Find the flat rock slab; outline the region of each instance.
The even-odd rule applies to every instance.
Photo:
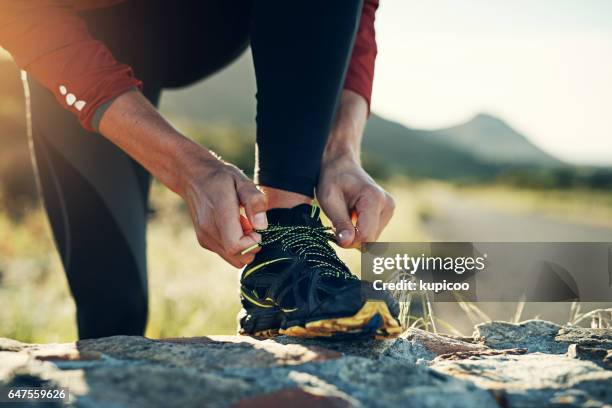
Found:
[[[486,346],[497,349],[524,348],[531,352],[539,352],[557,354],[566,354],[570,345],[575,344],[584,347],[612,350],[612,329],[595,329],[572,326],[561,326],[551,322],[540,320],[528,320],[520,323],[512,323],[500,321],[493,321],[476,325],[473,337],[475,341],[480,341]]]
[[[496,397],[502,406],[519,407],[566,406],[602,407],[612,403],[612,371],[606,370],[591,362],[568,358],[564,355],[537,353],[524,354],[502,353],[489,355],[485,354],[458,361],[454,360],[438,360],[431,366],[437,371],[470,381],[482,388],[490,390]]]
[[[512,343],[497,323],[494,329],[481,328],[474,340],[466,341],[412,329],[396,340],[340,342],[279,337],[267,340],[241,336],[217,336],[155,340],[134,336],[121,336],[63,344],[27,344],[0,338],[0,386],[38,386],[70,388],[72,407],[229,407],[287,406],[348,407],[356,406],[395,407],[403,406],[440,407],[604,406],[612,403],[612,373],[602,361],[606,358],[610,333],[557,327],[555,332],[548,322],[526,323],[529,328],[510,327],[512,333],[522,330],[528,332]],[[537,337],[534,333],[545,336],[549,353],[530,352],[528,339]],[[501,348],[501,343],[512,347]]]

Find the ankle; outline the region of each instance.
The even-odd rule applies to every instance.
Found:
[[[265,186],[260,186],[260,188],[267,197],[268,205],[268,209],[281,208],[292,208],[298,205],[305,204],[311,204],[313,200],[311,197],[297,193],[288,191]]]

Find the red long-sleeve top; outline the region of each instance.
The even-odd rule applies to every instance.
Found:
[[[76,115],[82,126],[93,131],[91,124],[93,115],[102,104],[135,87],[142,88],[142,82],[135,77],[130,67],[117,61],[105,45],[91,37],[84,21],[77,15],[77,10],[105,7],[119,3],[125,0],[0,0],[0,45],[10,53],[18,65],[55,95],[61,105]],[[375,40],[374,21],[379,0],[365,0],[358,30],[344,87],[362,95],[370,104],[374,71],[374,65],[377,49]]]

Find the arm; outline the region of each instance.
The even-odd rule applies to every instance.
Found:
[[[247,177],[236,167],[220,160],[212,153],[185,137],[173,128],[139,92],[128,92],[114,100],[100,121],[100,132],[141,164],[165,185],[178,194],[186,201],[200,245],[218,254],[235,267],[241,267],[253,260],[255,250],[243,256],[240,252],[260,241],[259,234],[252,232],[252,228],[267,228],[265,213],[267,207],[265,197]],[[240,216],[240,206],[244,206],[248,220]]]
[[[91,37],[84,22],[66,2],[59,0],[0,0],[0,46],[4,47],[13,57],[17,64],[31,76],[52,92],[61,105],[76,115],[82,126],[89,130],[93,130],[91,120],[98,107],[128,90],[141,87],[141,82],[134,77],[130,67],[116,61],[106,46]]]
[[[339,244],[344,247],[359,247],[361,243],[375,241],[392,217],[395,206],[393,198],[376,183],[363,169],[360,162],[361,142],[368,111],[367,102],[362,96],[346,89],[342,94],[339,107],[323,157],[319,182],[316,193],[322,208],[331,220],[337,235]],[[352,225],[355,219],[356,225]]]
[[[377,46],[375,38],[375,14],[379,4],[379,0],[364,0],[363,8],[359,26],[356,36],[352,54],[345,80],[344,89],[352,91],[360,95],[364,98],[369,110],[370,105],[374,73],[375,61],[377,53]]]
[[[363,169],[360,161],[361,143],[370,105],[375,59],[377,52],[374,27],[375,12],[378,6],[378,0],[365,0],[361,19],[342,95],[330,136],[323,157],[317,195],[323,209],[333,223],[340,245],[344,247],[357,247],[363,242],[375,241],[392,217],[395,205],[392,197],[379,186]],[[352,223],[356,220],[356,229]]]
[[[141,85],[128,66],[118,63],[103,44],[91,38],[84,23],[70,7],[61,6],[66,3],[59,0],[0,0],[0,44],[10,52],[18,64],[53,93],[61,105],[72,112],[86,129],[93,130],[92,119],[100,107],[110,100],[110,106],[103,114],[99,123],[100,132],[148,170],[163,183],[182,197],[187,203],[200,245],[217,253],[237,268],[251,261],[254,254],[240,255],[241,250],[253,245],[261,237],[251,231],[252,227],[266,228],[265,210],[266,206],[265,197],[239,169],[216,158],[212,153],[187,139],[168,124],[140,92],[129,92]],[[248,220],[240,216],[240,206],[244,206]]]

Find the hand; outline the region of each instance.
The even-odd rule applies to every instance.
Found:
[[[381,188],[362,168],[359,161],[361,141],[368,114],[368,103],[361,95],[349,90],[343,90],[340,103],[322,161],[319,185],[316,190],[317,197],[325,214],[331,219],[340,245],[344,247],[359,247],[361,243],[375,241],[389,221],[393,213],[395,205],[392,197]],[[352,223],[356,218],[356,228]]]
[[[339,244],[343,247],[359,247],[361,243],[376,241],[382,231],[392,217],[395,206],[393,198],[378,185],[363,169],[357,161],[349,157],[331,158],[327,157],[322,164],[319,184],[316,190],[318,200],[324,212],[330,219],[334,227]],[[356,228],[352,222],[356,217]]]
[[[204,247],[215,252],[235,267],[241,267],[251,262],[259,247],[242,256],[242,251],[260,242],[261,238],[253,229],[267,229],[266,211],[267,207],[266,198],[246,176],[237,168],[220,160],[210,152],[185,137],[168,123],[144,97],[140,92],[126,92],[114,100],[101,119],[99,128],[101,133],[146,168],[149,172],[186,201],[199,243]],[[240,207],[245,208],[246,218],[240,215]]]
[[[235,166],[224,162],[204,150],[195,158],[185,158],[183,170],[183,181],[178,191],[187,203],[198,241],[201,246],[218,254],[232,265],[239,268],[253,261],[254,255],[261,248],[257,247],[245,254],[240,254],[244,250],[254,246],[261,241],[261,236],[252,229],[264,229],[268,226],[265,212],[267,208],[266,196]],[[245,210],[246,218],[239,213],[241,205]]]

